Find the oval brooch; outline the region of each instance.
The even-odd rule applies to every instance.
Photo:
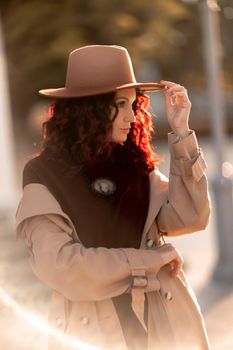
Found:
[[[94,191],[95,192],[102,195],[107,196],[111,195],[115,192],[116,188],[116,184],[111,180],[107,178],[98,178],[91,183],[91,187]]]

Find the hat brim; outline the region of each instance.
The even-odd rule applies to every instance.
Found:
[[[43,89],[39,91],[39,94],[43,96],[55,98],[74,98],[91,96],[108,93],[124,89],[131,88],[137,88],[143,91],[147,91],[149,92],[162,90],[166,87],[165,86],[164,84],[150,82],[148,83],[130,83],[126,84],[116,87],[105,87],[107,88],[102,87],[98,89],[97,88],[93,89],[92,90],[90,86],[88,89],[83,88],[78,90],[72,90],[65,87],[63,88],[59,88]]]

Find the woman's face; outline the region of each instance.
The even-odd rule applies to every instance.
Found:
[[[118,108],[118,113],[113,121],[112,126],[112,130],[111,141],[117,143],[123,143],[126,141],[128,133],[130,132],[131,124],[136,120],[132,106],[134,101],[136,100],[136,92],[134,88],[127,88],[129,89],[124,89],[117,92],[115,96],[115,102]],[[113,118],[116,112],[114,106],[112,109],[111,118]]]

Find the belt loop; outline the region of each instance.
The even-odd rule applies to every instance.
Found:
[[[132,275],[131,289],[131,293],[132,301],[131,306],[136,316],[142,325],[146,332],[147,328],[144,321],[144,313],[145,291],[146,286],[147,288],[148,280],[145,271],[145,267],[144,262],[140,254],[140,250],[135,250],[131,249],[126,253],[131,271]]]

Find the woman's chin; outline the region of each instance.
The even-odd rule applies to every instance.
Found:
[[[127,135],[125,135],[125,136],[117,138],[112,140],[112,142],[120,144],[124,144],[124,141],[125,143],[127,139]]]

